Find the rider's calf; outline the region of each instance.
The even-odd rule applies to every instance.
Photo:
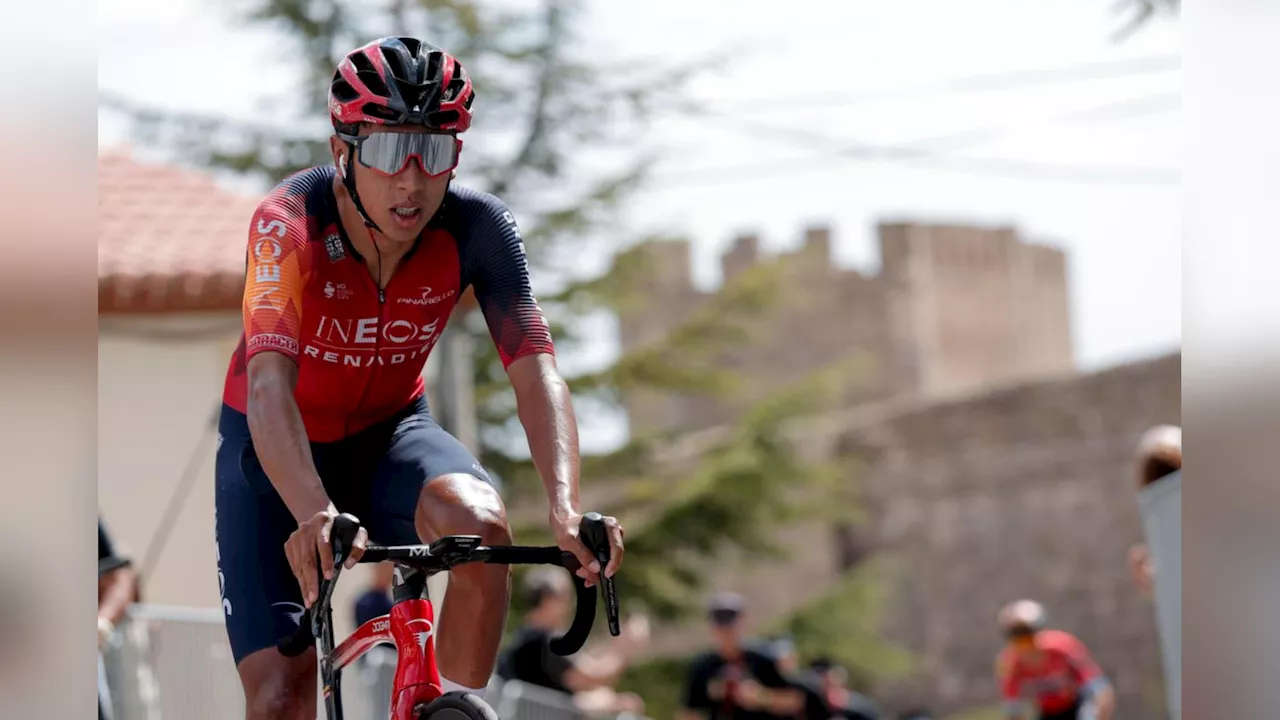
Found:
[[[246,720],[312,720],[316,713],[316,685],[317,669],[315,649],[310,650],[297,658],[283,658],[274,647],[252,654],[242,662],[239,668],[246,694]]]
[[[492,672],[502,633],[510,592],[510,570],[509,566],[478,563],[457,568],[450,572],[436,639],[436,645],[442,675],[455,683],[471,688],[484,688]],[[452,474],[432,479],[422,490],[415,517],[415,525],[422,541],[428,543],[444,535],[479,535],[485,545],[511,545],[512,537],[502,500],[492,486],[470,475]]]

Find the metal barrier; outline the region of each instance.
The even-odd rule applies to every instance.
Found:
[[[243,696],[220,611],[135,604],[103,651],[103,660],[115,720],[225,720],[244,716]],[[378,646],[343,673],[342,686],[345,716],[349,720],[386,720],[387,714],[396,661],[393,649]],[[598,720],[576,709],[570,695],[514,681],[502,682],[495,676],[486,691],[486,698],[503,720]]]
[[[491,700],[490,704],[502,720],[588,720],[588,716],[576,707],[571,696],[565,693],[524,683],[516,679],[500,683],[496,681],[491,684],[488,696]]]

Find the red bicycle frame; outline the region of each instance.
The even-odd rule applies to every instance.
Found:
[[[365,622],[333,651],[333,663],[335,671],[345,668],[380,643],[392,643],[398,652],[390,708],[390,720],[413,720],[414,708],[442,696],[441,682],[434,647],[434,609],[430,600],[423,598],[409,598],[396,603],[389,614]],[[327,695],[332,688],[325,688]]]
[[[353,517],[341,515],[334,519],[332,538],[334,549],[334,577],[320,582],[319,601],[306,610],[294,635],[277,643],[278,650],[287,657],[297,657],[314,645],[317,649],[326,716],[331,720],[342,720],[341,671],[381,642],[395,646],[398,660],[390,703],[390,720],[418,720],[418,711],[443,696],[433,639],[435,628],[434,610],[427,593],[427,577],[466,563],[559,565],[571,572],[579,566],[574,555],[557,547],[483,546],[479,536],[448,535],[427,546],[367,546],[359,562],[395,562],[392,612],[366,622],[340,644],[334,644],[331,601],[334,587],[359,526]],[[574,574],[578,602],[572,626],[549,644],[552,652],[567,656],[581,649],[590,632],[595,615],[596,591]],[[603,568],[609,561],[609,548],[601,515],[589,513],[583,517],[580,534]],[[610,634],[619,635],[617,597],[611,577],[601,579]]]

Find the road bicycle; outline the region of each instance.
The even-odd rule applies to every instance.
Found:
[[[447,535],[428,545],[386,546],[368,545],[359,563],[394,562],[393,606],[389,614],[367,621],[335,647],[331,606],[332,594],[360,526],[349,514],[335,517],[330,535],[334,560],[333,578],[321,581],[318,600],[303,614],[297,632],[277,645],[282,654],[295,658],[316,644],[322,693],[327,720],[343,720],[340,686],[341,671],[379,643],[393,644],[398,657],[390,703],[390,720],[497,720],[497,714],[478,696],[460,692],[443,693],[434,650],[434,610],[427,592],[427,577],[467,563],[558,565],[573,573],[577,597],[574,620],[565,634],[550,641],[551,650],[561,656],[576,653],[588,639],[596,614],[597,596],[595,587],[589,587],[574,573],[580,566],[575,556],[557,547],[510,546],[484,546],[479,536]],[[610,549],[603,518],[599,513],[587,513],[582,519],[579,536],[603,568],[608,564]],[[614,580],[600,576],[610,634],[619,636],[618,603]]]

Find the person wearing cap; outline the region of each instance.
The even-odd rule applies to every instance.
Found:
[[[129,606],[139,599],[139,578],[131,560],[119,553],[100,516],[98,520],[98,548],[99,552],[98,571],[98,678],[99,682],[98,711],[99,720],[111,720],[113,715],[110,689],[107,685],[103,655],[103,647],[114,635],[116,626],[127,614]]]
[[[1004,700],[1006,717],[1017,720],[1114,720],[1115,696],[1109,682],[1082,642],[1065,631],[1045,629],[1045,612],[1040,604],[1031,600],[1018,600],[1005,606],[997,617],[1007,641],[996,661],[996,681]]]
[[[770,720],[781,717],[794,718],[802,715],[805,705],[804,694],[792,686],[768,652],[748,647],[743,638],[744,601],[741,596],[731,593],[717,593],[709,603],[708,615],[716,645],[712,650],[696,658],[692,663],[686,685],[682,707],[678,715],[679,720]]]
[[[643,700],[632,693],[617,693],[611,688],[628,666],[630,659],[648,640],[648,620],[642,615],[631,616],[623,625],[621,635],[609,644],[607,651],[581,652],[569,657],[557,655],[550,648],[550,641],[565,628],[573,612],[575,593],[568,577],[558,568],[535,568],[526,574],[523,585],[528,610],[523,625],[500,655],[496,672],[503,680],[513,680],[573,695],[575,705],[584,712],[606,714],[643,713]]]
[[[847,688],[848,674],[844,667],[825,657],[819,657],[810,662],[805,684],[806,694],[805,720],[827,720],[831,718],[843,718],[847,720],[880,720],[880,711],[870,699]]]

